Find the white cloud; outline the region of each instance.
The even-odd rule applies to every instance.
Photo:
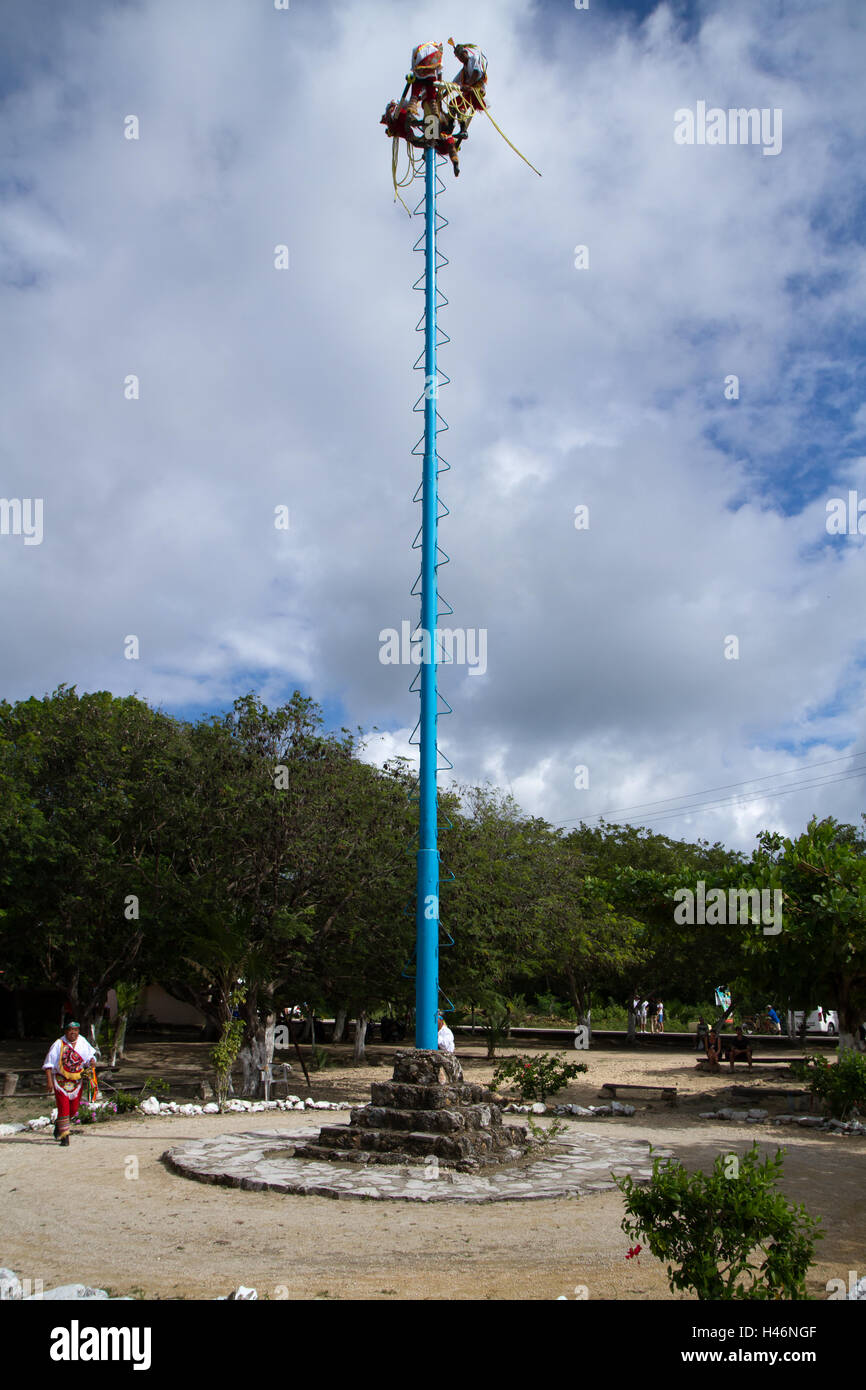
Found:
[[[270,700],[301,682],[318,699],[342,701],[347,722],[387,727],[382,752],[403,750],[416,713],[403,671],[378,662],[378,631],[417,613],[407,593],[415,577],[416,401],[420,258],[409,251],[419,230],[393,202],[381,109],[400,92],[413,41],[466,23],[489,56],[491,109],[504,130],[544,173],[539,181],[479,116],[463,152],[460,180],[445,172],[445,372],[446,455],[443,588],[461,625],[488,628],[488,675],[444,674],[443,686],[456,711],[442,731],[459,781],[494,776],[534,812],[558,821],[795,766],[819,755],[773,751],[783,739],[866,746],[862,706],[862,546],[855,538],[825,545],[824,501],[799,501],[790,475],[765,472],[773,451],[793,453],[809,428],[829,497],[848,479],[866,495],[863,463],[820,450],[824,426],[808,402],[854,412],[850,334],[866,299],[860,245],[850,237],[852,152],[863,142],[863,29],[851,7],[790,6],[771,28],[746,0],[708,6],[699,35],[687,37],[664,5],[646,23],[519,2],[416,7],[380,0],[362,6],[296,5],[287,12],[192,0],[188,4],[71,8],[64,17],[15,19],[23,68],[3,107],[11,165],[6,238],[3,495],[45,497],[45,543],[33,549],[0,537],[0,581],[14,598],[3,620],[4,696],[15,699],[67,682],[208,709],[247,689],[251,669]],[[772,160],[755,148],[675,146],[673,111],[697,101],[784,109],[784,150]],[[862,795],[854,782],[660,826],[749,845],[762,815],[793,831],[813,809],[856,818]],[[142,635],[142,661],[124,662],[120,643],[128,631]],[[576,761],[591,767],[591,793],[572,787]],[[793,283],[823,277],[821,292],[796,299]],[[273,508],[290,506],[291,530],[274,532]],[[140,115],[141,140],[122,138],[126,114]],[[574,531],[575,504],[590,505],[590,530]],[[123,400],[127,373],[141,377],[140,401]],[[285,242],[292,268],[273,270],[273,246]],[[740,401],[723,399],[726,374],[740,376]],[[740,636],[740,661],[724,660],[725,635]],[[574,270],[575,244],[590,246],[590,269]]]

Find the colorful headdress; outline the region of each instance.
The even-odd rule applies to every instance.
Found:
[[[413,51],[412,58],[412,71],[418,77],[432,77],[441,69],[443,61],[443,45],[433,42],[419,44]]]

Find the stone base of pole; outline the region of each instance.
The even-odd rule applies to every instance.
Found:
[[[295,1157],[356,1163],[423,1166],[436,1164],[469,1173],[487,1165],[513,1161],[524,1156],[531,1141],[523,1127],[503,1125],[500,1097],[479,1084],[465,1082],[459,1061],[453,1054],[419,1049],[396,1053],[392,1082],[372,1084],[371,1104],[351,1110],[349,1125],[323,1126],[316,1142],[296,1146]]]

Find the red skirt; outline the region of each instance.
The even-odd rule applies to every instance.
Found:
[[[68,1091],[55,1084],[55,1096],[58,1114],[57,1126],[60,1138],[70,1130],[70,1119],[77,1117],[82,1091],[82,1084],[80,1081],[73,1091]]]

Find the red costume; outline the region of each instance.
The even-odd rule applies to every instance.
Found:
[[[392,138],[402,138],[415,147],[423,147],[425,142],[421,137],[418,122],[417,115],[413,114],[416,108],[407,104],[390,101],[380,121],[386,128],[385,134]]]
[[[459,176],[459,168],[458,147],[457,140],[452,135],[441,135],[438,139],[432,142],[434,148],[438,154],[445,155],[451,160],[455,176]]]
[[[65,1036],[53,1043],[43,1067],[51,1072],[58,1115],[55,1127],[55,1136],[68,1146],[70,1121],[77,1116],[80,1103],[84,1072],[96,1055],[95,1049],[84,1039],[78,1036],[73,1043]]]
[[[426,116],[433,115],[441,119],[440,94],[439,89],[442,78],[443,45],[431,42],[418,45],[413,51],[412,60],[412,71],[407,79],[411,84],[411,97],[422,104]]]
[[[399,102],[390,102],[381,121],[392,140],[392,174],[396,199],[400,197],[398,189],[406,186],[421,173],[419,162],[412,153],[412,148],[433,148],[436,153],[450,159],[455,175],[459,175],[459,149],[475,113],[484,112],[502,138],[540,177],[540,171],[535,168],[508,138],[496,123],[486,102],[487,58],[478,46],[470,43],[456,44],[450,37],[448,41],[463,66],[451,84],[442,81],[443,46],[434,42],[419,44],[412,52],[412,66]],[[400,139],[405,140],[409,149],[409,171],[400,181],[397,171]],[[460,129],[454,134],[457,123]]]

